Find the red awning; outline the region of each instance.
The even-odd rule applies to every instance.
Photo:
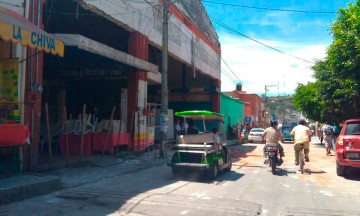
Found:
[[[8,124],[0,124],[0,147],[7,146],[11,146],[20,145],[24,144],[29,143],[30,133],[29,129],[26,125]]]

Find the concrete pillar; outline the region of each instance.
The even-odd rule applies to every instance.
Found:
[[[143,115],[143,111],[146,106],[147,100],[147,72],[145,71],[138,70],[136,71],[130,72],[128,79],[128,117],[127,119],[128,131],[131,132],[132,144],[130,147],[131,150],[143,150],[146,144],[145,140],[146,136],[146,116]],[[139,58],[146,61],[148,60],[148,38],[140,33],[136,32],[130,33],[129,46],[129,54]]]
[[[34,84],[38,84],[36,86],[42,86],[43,80],[43,60],[44,54],[45,53],[41,52],[26,61],[26,68],[25,88],[24,111],[24,124],[30,125],[31,135],[31,145],[25,145],[24,164],[24,170],[36,170],[39,162],[40,129],[41,111],[42,101],[41,103],[42,93],[39,88],[32,89],[32,86],[35,86]],[[38,15],[40,15],[40,28],[44,28],[42,13],[42,7],[46,0],[41,0],[40,5],[41,8],[38,8],[37,1],[33,1],[34,7],[34,24],[37,25]],[[34,48],[30,54],[30,48],[28,51],[27,56],[30,56],[38,51]],[[29,17],[33,16],[31,9],[29,12]],[[37,11],[40,10],[40,13]]]
[[[217,112],[220,113],[220,95],[221,85],[221,81],[219,80],[213,80],[213,86],[218,89],[219,89],[219,92],[215,91],[212,94],[212,110],[213,112]]]

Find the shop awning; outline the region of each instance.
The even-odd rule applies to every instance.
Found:
[[[64,53],[64,46],[63,42],[57,39],[53,36],[35,25],[26,19],[22,16],[10,10],[0,7],[0,38],[4,39],[4,40],[22,44],[23,46],[27,46],[49,53],[63,57]]]
[[[79,49],[87,51],[116,61],[121,63],[126,64],[144,71],[148,72],[159,73],[158,66],[128,54],[115,49],[106,45],[93,40],[78,34],[54,34],[54,36],[58,38],[64,42],[65,46],[73,46]]]

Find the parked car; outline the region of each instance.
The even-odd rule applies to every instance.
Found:
[[[262,128],[253,128],[252,130],[251,128],[248,138],[249,142],[260,142],[261,144],[262,140],[262,136],[264,132],[264,129]]]
[[[360,119],[353,119],[345,121],[345,122],[341,131],[336,141],[336,170],[338,176],[345,176],[349,167],[360,168]]]

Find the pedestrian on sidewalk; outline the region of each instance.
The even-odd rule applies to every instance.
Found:
[[[295,161],[295,166],[299,165],[299,155],[301,147],[301,143],[303,146],[305,157],[305,161],[308,162],[310,161],[309,157],[310,145],[312,134],[311,130],[306,126],[306,122],[304,119],[300,119],[297,126],[295,126],[292,130],[290,134],[292,135],[292,140],[294,141]]]
[[[320,141],[320,145],[323,145],[323,134],[321,128],[322,130],[322,126],[319,122],[318,124],[318,138]]]
[[[331,149],[333,144],[333,140],[334,134],[335,133],[334,129],[330,124],[332,123],[329,121],[327,121],[325,125],[323,125],[321,129],[323,136],[323,138],[326,150],[326,156],[331,156]]]
[[[336,152],[336,140],[339,135],[341,131],[341,127],[340,127],[338,122],[335,121],[332,127],[334,128],[334,135],[332,143],[333,151]]]

